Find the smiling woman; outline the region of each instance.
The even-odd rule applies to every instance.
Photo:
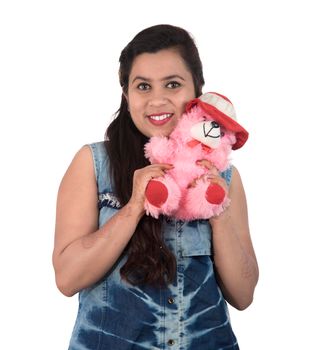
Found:
[[[168,25],[160,25],[148,28],[137,34],[121,53],[119,74],[122,91],[121,104],[116,117],[108,127],[105,141],[85,145],[78,151],[63,178],[58,193],[53,261],[58,287],[63,294],[71,296],[79,291],[79,309],[69,349],[102,350],[108,349],[125,350],[158,350],[167,348],[185,350],[207,349],[218,350],[235,350],[239,349],[228,315],[227,301],[240,310],[251,304],[258,277],[257,263],[249,233],[244,189],[237,170],[233,167],[220,176],[216,168],[203,159],[197,165],[207,168],[210,181],[223,184],[231,199],[231,205],[220,216],[205,220],[183,221],[164,216],[156,219],[146,215],[144,207],[146,187],[150,179],[163,176],[167,170],[172,168],[171,164],[149,164],[144,154],[144,146],[151,136],[168,136],[176,125],[188,102],[201,95],[204,82],[202,67],[197,48],[189,34],[181,28]]]
[[[192,76],[177,49],[164,49],[154,53],[148,53],[140,54],[134,61],[129,79],[128,92],[126,96],[132,118],[135,125],[141,133],[148,137],[155,136],[167,136],[173,129],[177,122],[179,117],[183,114],[186,103],[195,97],[195,90]]]

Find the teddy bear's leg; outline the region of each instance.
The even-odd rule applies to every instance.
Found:
[[[174,180],[170,176],[166,175],[165,176],[157,179],[150,180],[146,188],[145,197],[145,208],[147,213],[156,218],[161,214],[170,216],[177,210],[181,196],[181,192],[178,186]]]
[[[213,216],[218,215],[229,205],[229,200],[224,189],[220,185],[211,183],[203,179],[197,181],[195,186],[188,189],[184,202],[184,205],[180,209],[180,213],[183,218],[187,220],[200,219],[207,219]]]

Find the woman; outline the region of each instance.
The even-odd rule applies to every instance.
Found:
[[[168,164],[148,164],[144,156],[143,146],[151,136],[170,134],[183,112],[187,102],[201,94],[204,81],[201,63],[197,49],[190,35],[183,29],[167,25],[158,25],[141,31],[125,48],[120,55],[120,81],[123,91],[121,105],[117,116],[107,129],[107,140],[82,147],[77,153],[63,178],[58,192],[55,240],[53,259],[57,286],[64,295],[71,296],[79,291],[79,310],[69,349],[112,349],[116,350],[165,349],[238,349],[238,345],[230,324],[225,299],[238,310],[243,310],[251,304],[258,277],[258,268],[249,232],[246,202],[243,186],[237,169],[233,167],[221,176],[209,161],[203,160],[199,164],[209,169],[210,180],[226,188],[232,203],[220,216],[205,220],[185,222],[166,217],[156,220],[144,214],[144,192],[149,180],[164,175],[172,166]]]

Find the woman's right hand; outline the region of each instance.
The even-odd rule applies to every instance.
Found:
[[[53,264],[58,288],[64,295],[71,296],[84,288],[90,287],[102,278],[114,265],[124,250],[135,231],[139,221],[144,213],[144,193],[149,180],[165,175],[166,170],[173,168],[168,164],[154,164],[138,170],[134,173],[132,196],[130,200],[131,208],[127,205],[117,211],[103,225],[99,225],[98,194],[97,182],[95,177],[93,155],[89,146],[85,145],[76,155],[71,163],[62,180],[59,190],[57,202],[54,249],[53,254]]]
[[[155,164],[149,165],[143,168],[135,170],[133,178],[133,185],[132,194],[128,204],[132,206],[137,207],[143,214],[144,212],[145,193],[147,185],[151,179],[153,179],[164,176],[167,170],[173,169],[173,165],[164,163],[159,164]]]

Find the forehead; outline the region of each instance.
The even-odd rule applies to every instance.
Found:
[[[139,55],[134,59],[130,75],[130,80],[137,76],[142,76],[149,79],[160,79],[165,76],[176,75],[180,75],[187,79],[189,78],[192,79],[191,74],[186,65],[180,54],[176,50],[172,49],[165,49],[167,50],[162,50],[155,53],[144,53]]]

